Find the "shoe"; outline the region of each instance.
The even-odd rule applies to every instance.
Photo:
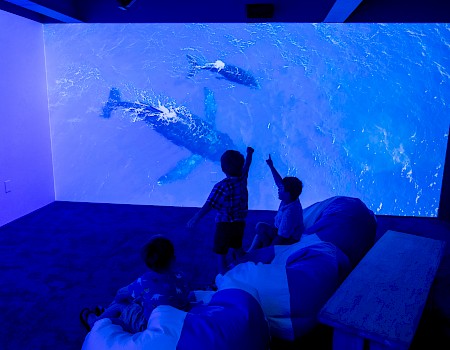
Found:
[[[126,10],[133,5],[133,3],[137,0],[118,0],[119,8],[119,9],[124,10]]]
[[[105,308],[99,305],[97,305],[94,310],[95,311],[93,311],[96,316],[99,316],[105,312]]]
[[[85,309],[82,309],[79,316],[80,318],[80,320],[83,325],[87,330],[89,333],[91,330],[91,328],[88,322],[89,316],[89,315],[94,314],[95,314],[95,312],[88,308],[83,308]]]
[[[213,283],[207,286],[206,287],[206,291],[217,291],[218,289],[215,283]]]

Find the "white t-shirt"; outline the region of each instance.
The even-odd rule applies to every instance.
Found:
[[[299,240],[304,230],[303,215],[303,211],[302,206],[298,198],[294,202],[287,204],[281,202],[277,213],[274,220],[274,225],[278,230],[278,235],[285,238],[291,238],[295,240]]]

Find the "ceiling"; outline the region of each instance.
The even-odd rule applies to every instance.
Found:
[[[431,22],[450,23],[450,1],[446,0],[224,0],[220,1],[202,0],[95,0],[0,0],[0,9],[42,23],[71,23],[75,22],[94,23],[228,23],[283,22],[314,23],[326,22],[337,23],[353,23],[357,22],[368,23],[427,23]],[[124,5],[132,3],[127,9],[119,9],[120,4]]]

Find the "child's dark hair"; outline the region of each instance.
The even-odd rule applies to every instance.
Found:
[[[292,200],[296,200],[300,195],[302,192],[303,186],[302,181],[297,178],[298,177],[284,177],[282,180],[283,185],[286,192],[289,192]]]
[[[167,238],[161,235],[155,235],[144,245],[141,251],[141,256],[148,268],[157,272],[163,271],[169,267],[174,259],[175,258],[174,247],[171,241]]]
[[[221,157],[221,167],[223,172],[228,176],[238,177],[242,175],[242,171],[245,161],[244,157],[239,151],[233,150],[226,150]]]

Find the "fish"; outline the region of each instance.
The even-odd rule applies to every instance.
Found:
[[[158,181],[159,185],[165,184],[186,178],[191,171],[200,163],[206,159],[215,162],[219,162],[222,155],[227,149],[237,149],[229,135],[217,130],[214,124],[195,115],[188,113],[186,108],[179,108],[179,106],[169,107],[162,105],[155,106],[148,103],[124,101],[121,98],[121,94],[119,89],[113,87],[110,91],[108,99],[103,108],[101,116],[107,119],[111,117],[113,111],[119,108],[123,109],[128,113],[136,120],[144,122],[161,135],[174,144],[190,151],[193,154],[187,159],[182,160],[171,172],[163,176]],[[205,89],[205,100],[209,104],[213,103],[211,110],[215,112],[215,101],[211,90]],[[209,115],[209,119],[216,116]]]
[[[259,83],[253,74],[249,71],[234,65],[227,64],[221,60],[217,60],[214,62],[208,62],[203,58],[187,54],[186,56],[190,64],[190,70],[187,77],[192,77],[196,75],[199,70],[208,70],[219,74],[222,76],[218,79],[223,79],[243,85],[256,89],[260,89],[261,88]]]

